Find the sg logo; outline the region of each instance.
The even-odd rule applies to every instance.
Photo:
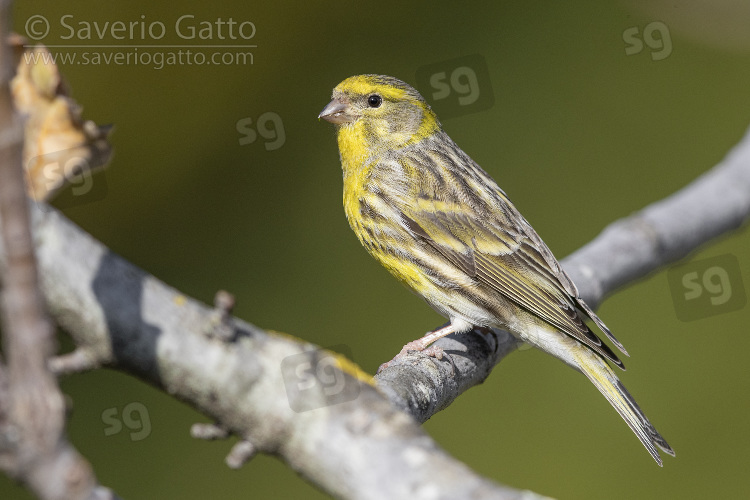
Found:
[[[649,48],[652,49],[650,54],[653,61],[658,61],[666,58],[672,53],[672,43],[668,27],[663,23],[659,21],[654,21],[645,26],[643,30],[643,40],[641,40],[638,26],[630,27],[623,32],[623,39],[626,44],[625,51],[626,55],[632,55],[640,53],[644,47],[644,41]]]
[[[120,433],[123,428],[123,423],[131,430],[130,435],[131,441],[139,441],[147,437],[151,432],[150,418],[146,406],[138,402],[128,403],[122,410],[122,414],[118,416],[118,407],[110,408],[103,411],[101,416],[102,422],[108,426],[104,431],[105,436],[109,436]]]
[[[253,125],[253,119],[250,117],[239,119],[236,124],[236,130],[241,136],[238,141],[241,146],[254,143],[257,140],[258,134],[265,140],[264,146],[267,151],[272,151],[280,148],[284,145],[286,138],[282,119],[279,115],[273,112],[266,112],[258,116],[256,123],[257,133]]]
[[[92,169],[87,159],[72,148],[71,150],[63,150],[34,157],[29,160],[26,166],[30,178],[31,186],[37,195],[58,190],[64,186],[68,186],[55,197],[55,205],[62,209],[104,199],[107,193],[106,176],[101,172],[95,176],[96,169]],[[46,205],[41,204],[42,209],[46,209]]]
[[[282,361],[282,373],[290,408],[297,413],[354,400],[358,397],[360,389],[358,380],[342,371],[338,359],[333,353],[326,350],[318,350],[289,356]],[[330,349],[346,354],[350,360],[351,356],[347,346],[338,345]]]
[[[668,270],[668,278],[677,316],[682,321],[690,321],[741,309],[746,305],[746,297],[738,260],[735,256],[727,254],[722,256],[701,260]]]
[[[486,62],[482,55],[477,54],[444,61],[424,66],[418,69],[416,73],[417,86],[440,118],[448,118],[485,110],[491,107],[494,103],[494,98]]]

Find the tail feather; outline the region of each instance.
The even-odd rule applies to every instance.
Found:
[[[647,418],[636,402],[619,380],[607,363],[594,353],[587,349],[581,349],[575,356],[579,368],[599,390],[621,416],[636,435],[652,456],[659,466],[663,465],[657,447],[673,457],[675,453],[666,441],[658,432]]]

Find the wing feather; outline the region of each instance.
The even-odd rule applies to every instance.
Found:
[[[461,209],[460,205],[421,197],[416,207],[402,208],[402,219],[406,227],[418,238],[430,246],[452,264],[480,284],[488,287],[582,343],[622,368],[623,364],[610,348],[595,335],[584,322],[577,309],[582,309],[600,328],[604,325],[579,298],[575,287],[544,243],[511,204],[507,210],[481,210],[469,212]],[[613,338],[605,326],[602,330],[609,338]],[[515,233],[507,228],[520,228]]]

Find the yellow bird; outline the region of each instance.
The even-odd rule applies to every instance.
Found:
[[[345,214],[351,227],[368,252],[402,282],[426,300],[433,309],[450,320],[450,324],[404,346],[404,350],[424,350],[436,340],[448,334],[466,332],[475,326],[504,329],[531,345],[558,358],[587,376],[626,422],[659,465],[663,464],[656,447],[671,455],[675,453],[646,417],[606,362],[625,368],[615,353],[583,322],[587,316],[626,355],[623,346],[581,298],[577,289],[544,242],[489,175],[449,138],[429,105],[416,90],[396,78],[374,74],[349,77],[333,89],[332,100],[318,116],[335,125],[343,173]]]

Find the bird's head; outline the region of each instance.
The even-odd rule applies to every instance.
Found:
[[[367,148],[368,156],[385,148],[396,149],[415,143],[440,129],[440,124],[435,114],[419,93],[409,85],[393,77],[377,75],[358,75],[346,79],[333,89],[332,101],[324,108],[318,117],[335,124],[339,134],[339,145],[343,156],[345,147],[353,147],[348,142],[357,143]]]

